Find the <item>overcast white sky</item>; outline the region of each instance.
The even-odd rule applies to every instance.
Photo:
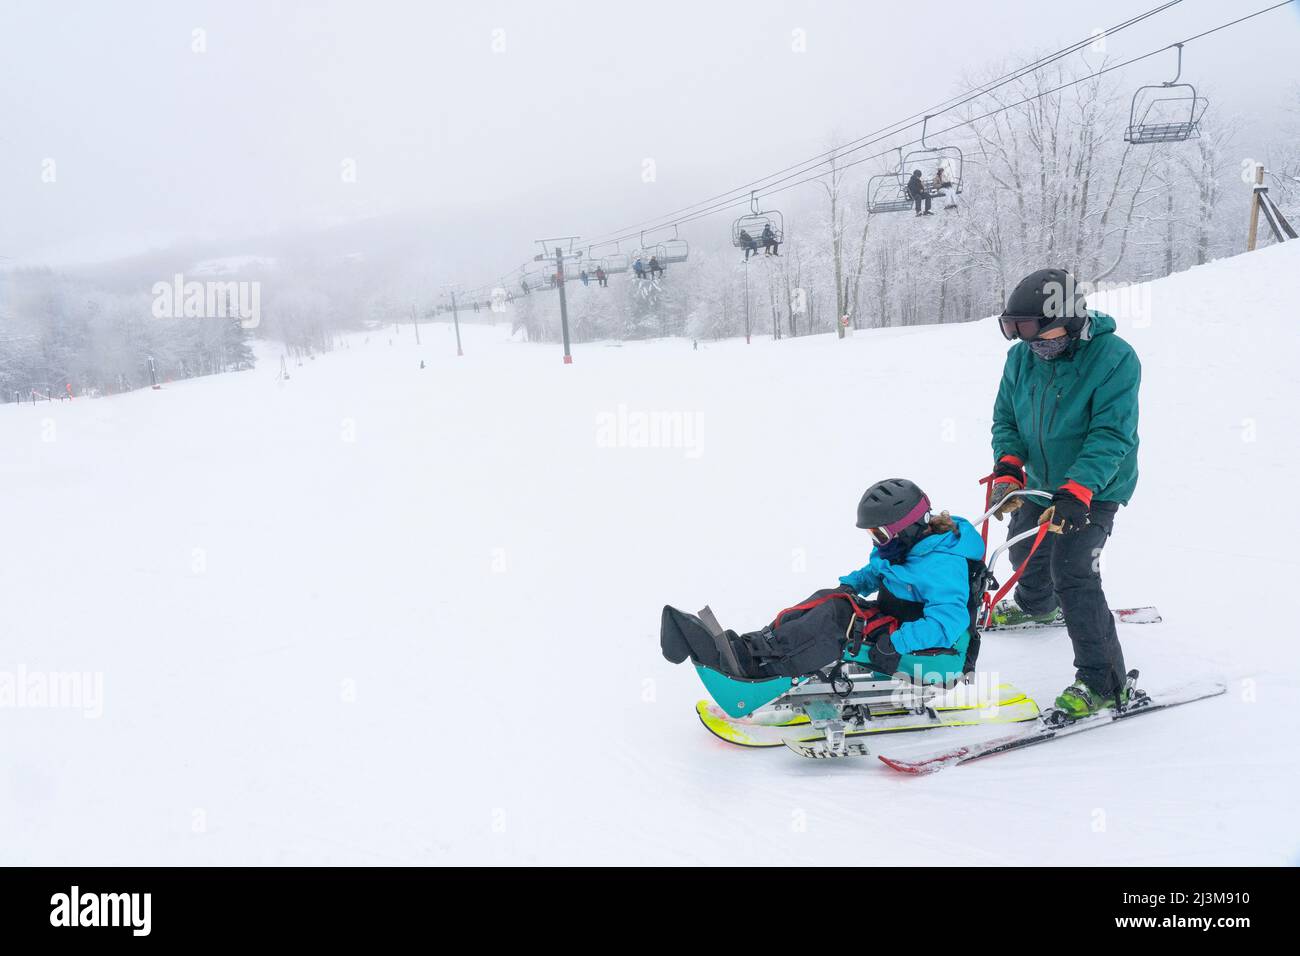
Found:
[[[1093,0],[1087,4],[1018,0],[940,0],[917,5],[872,0],[631,2],[416,2],[412,0],[89,2],[5,0],[0,4],[0,256],[21,262],[105,258],[188,237],[235,237],[419,208],[466,209],[520,233],[521,254],[538,230],[593,234],[700,199],[819,151],[832,131],[857,136],[952,94],[964,73],[1020,55],[1048,51],[1157,5],[1157,0]],[[1210,89],[1214,109],[1260,117],[1260,139],[1299,75],[1300,3],[1187,47],[1185,75]],[[1124,59],[1266,5],[1269,0],[1188,0],[1109,42],[1108,56]],[[1125,81],[1160,80],[1172,71],[1172,56],[1130,70]],[[657,162],[657,181],[641,181],[645,158]],[[206,53],[192,50],[194,29],[206,30]],[[343,182],[341,163],[356,161],[356,183]],[[794,30],[806,30],[806,53],[791,49]],[[55,161],[56,182],[42,182],[43,162]]]

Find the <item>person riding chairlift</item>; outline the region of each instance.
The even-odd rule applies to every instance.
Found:
[[[656,256],[652,256],[649,263],[648,271],[652,280],[655,278],[656,274],[661,274],[665,271]]]
[[[907,194],[914,202],[916,216],[933,215],[931,208],[931,201],[932,197],[923,180],[923,172],[919,169],[915,169],[906,186]],[[921,208],[924,203],[924,210]]]
[[[932,183],[932,192],[936,195],[943,196],[947,201],[944,209],[957,209],[957,195],[956,186],[947,175],[947,171],[942,163],[937,166]]]
[[[637,257],[633,264],[633,271],[638,279],[645,279],[645,266],[641,258]]]
[[[606,273],[602,266],[598,266],[595,272],[595,276],[600,287],[607,287],[608,283]]]
[[[772,228],[771,223],[766,223],[760,238],[766,255],[779,255],[778,248],[779,244]]]
[[[758,250],[757,242],[754,239],[746,230],[742,229],[739,233],[739,239],[741,247],[745,253],[745,261],[747,262],[751,255],[757,254]]]

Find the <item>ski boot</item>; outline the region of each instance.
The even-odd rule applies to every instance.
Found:
[[[1042,716],[1046,723],[1060,726],[1108,710],[1124,711],[1132,707],[1139,707],[1148,702],[1147,695],[1136,687],[1138,672],[1134,670],[1129,672],[1125,681],[1116,694],[1104,696],[1096,692],[1082,680],[1077,679],[1057,696],[1051,709]]]
[[[1031,615],[1021,609],[1012,598],[1005,598],[992,607],[991,622],[995,627],[1008,628],[1018,628],[1039,625],[1050,625],[1063,623],[1063,615],[1059,607],[1049,613],[1037,615]]]

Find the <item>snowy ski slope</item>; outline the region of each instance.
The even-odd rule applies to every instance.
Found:
[[[567,369],[556,346],[510,342],[506,327],[464,327],[466,357],[456,360],[449,326],[365,336],[275,382],[279,354],[269,351],[257,370],[74,404],[0,407],[5,546],[0,551],[0,691],[0,811],[2,864],[470,863],[854,864],[1286,864],[1300,861],[1294,811],[1300,722],[1293,596],[1300,567],[1291,531],[1297,463],[1300,242],[1151,282],[1147,312],[1112,294],[1120,329],[1143,358],[1141,483],[1104,556],[1111,605],[1157,604],[1165,623],[1122,628],[1128,662],[1151,688],[1215,674],[1230,680],[1226,697],[922,779],[901,778],[874,761],[828,762],[729,748],[699,727],[692,708],[702,691],[691,669],[667,664],[656,647],[659,607],[712,605],[725,625],[746,629],[863,561],[869,542],[852,524],[857,499],[870,481],[899,474],[916,479],[939,505],[974,516],[983,500],[975,480],[989,468],[989,413],[1005,346],[992,321],[779,341],[578,345]],[[1073,677],[1065,632],[990,635],[980,664],[1046,702]],[[76,671],[102,674],[102,701],[52,708],[16,693],[14,681]],[[673,423],[675,447],[642,447],[640,425]],[[942,730],[914,745],[932,750]]]

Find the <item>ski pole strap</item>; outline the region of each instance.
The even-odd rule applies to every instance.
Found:
[[[1008,594],[1018,581],[1036,551],[1050,530],[1050,524],[1041,524],[1034,538],[1029,552],[1025,559],[991,599],[985,594],[984,599],[986,624],[990,619],[994,606]]]

